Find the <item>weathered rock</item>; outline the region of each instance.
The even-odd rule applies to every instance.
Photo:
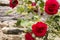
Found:
[[[4,27],[3,29],[2,27],[2,32],[5,34],[18,34],[24,32],[24,30],[22,28],[20,29],[16,27],[17,28],[12,27],[8,28],[10,27]],[[21,29],[22,29],[22,30],[21,31]]]
[[[21,40],[19,36],[20,35],[7,35],[7,40]]]
[[[0,30],[0,40],[21,40],[20,35],[12,35],[14,34],[9,35],[5,34]]]
[[[7,36],[8,35],[3,34],[3,33],[0,29],[0,40],[6,40]]]
[[[7,27],[8,25],[8,24],[0,22],[0,28]]]

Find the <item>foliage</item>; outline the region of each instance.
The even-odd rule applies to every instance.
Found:
[[[32,26],[32,24],[35,24],[36,22],[41,21],[40,18],[42,18],[44,16],[44,1],[43,0],[35,0],[36,5],[34,6],[31,5],[32,4],[32,1],[31,0],[19,0],[19,1],[22,1],[23,3],[19,5],[18,6],[16,10],[17,13],[19,13],[22,16],[17,21],[16,26],[21,27],[21,28],[27,28],[27,30],[23,30],[27,32],[30,32],[32,30],[32,27],[31,26]],[[57,15],[52,15],[50,17],[47,17],[46,22],[45,22],[48,26],[47,32],[46,35],[44,37],[41,37],[43,40],[50,40],[51,39],[51,40],[55,40],[49,37],[51,33],[53,37],[54,37],[53,35],[55,34],[55,36],[57,35],[58,36],[60,37],[59,33],[60,34],[60,23],[59,22],[60,22],[60,16],[59,13]],[[10,13],[14,11],[9,11],[9,12],[7,12],[8,15]],[[43,15],[40,14],[43,13]],[[47,16],[47,15],[46,15]],[[49,15],[48,16],[49,16]]]

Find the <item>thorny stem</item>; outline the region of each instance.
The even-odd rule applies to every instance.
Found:
[[[44,40],[48,40],[48,30],[47,33],[44,39]]]

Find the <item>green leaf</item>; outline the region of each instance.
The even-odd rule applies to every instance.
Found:
[[[29,2],[27,1],[29,0],[24,0],[25,3]]]
[[[21,26],[25,27],[26,25],[27,27],[28,21],[24,20],[23,20],[21,22]]]
[[[40,8],[41,12],[45,11],[43,9],[43,8]]]
[[[44,2],[41,0],[40,0],[41,4],[40,2],[40,7],[44,8],[42,7],[44,7]]]
[[[59,15],[56,15],[54,18],[55,23],[56,22],[59,21],[60,17]]]
[[[23,6],[19,6],[17,9],[17,12],[22,13],[20,12],[24,12],[24,7]]]
[[[40,7],[42,7],[43,9],[44,5],[44,2],[42,2],[41,4],[40,2]]]
[[[28,26],[33,26],[31,25],[35,23],[33,21],[29,21],[27,25]]]
[[[8,10],[10,11],[6,12],[6,16],[7,15],[13,12],[12,10]]]
[[[44,40],[48,40],[48,30],[45,36]]]
[[[16,25],[16,26],[20,26],[21,24],[21,19],[18,19]]]

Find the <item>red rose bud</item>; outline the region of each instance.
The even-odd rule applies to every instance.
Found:
[[[45,12],[50,15],[52,15],[57,14],[59,6],[59,2],[58,4],[57,0],[47,0],[45,6]]]
[[[36,6],[36,3],[34,2],[32,2],[32,6]]]
[[[25,38],[25,40],[35,40],[32,36],[32,34],[30,33],[26,33]]]
[[[39,10],[35,10],[33,11],[37,13],[38,11]]]
[[[10,0],[10,7],[13,8],[16,6],[17,6],[18,2],[18,0]]]
[[[46,24],[42,22],[37,22],[37,23],[32,25],[32,32],[36,35],[34,36],[41,37],[45,36],[45,35],[47,32],[47,24]]]
[[[39,11],[37,10],[39,9],[35,8],[32,10],[37,13]]]

